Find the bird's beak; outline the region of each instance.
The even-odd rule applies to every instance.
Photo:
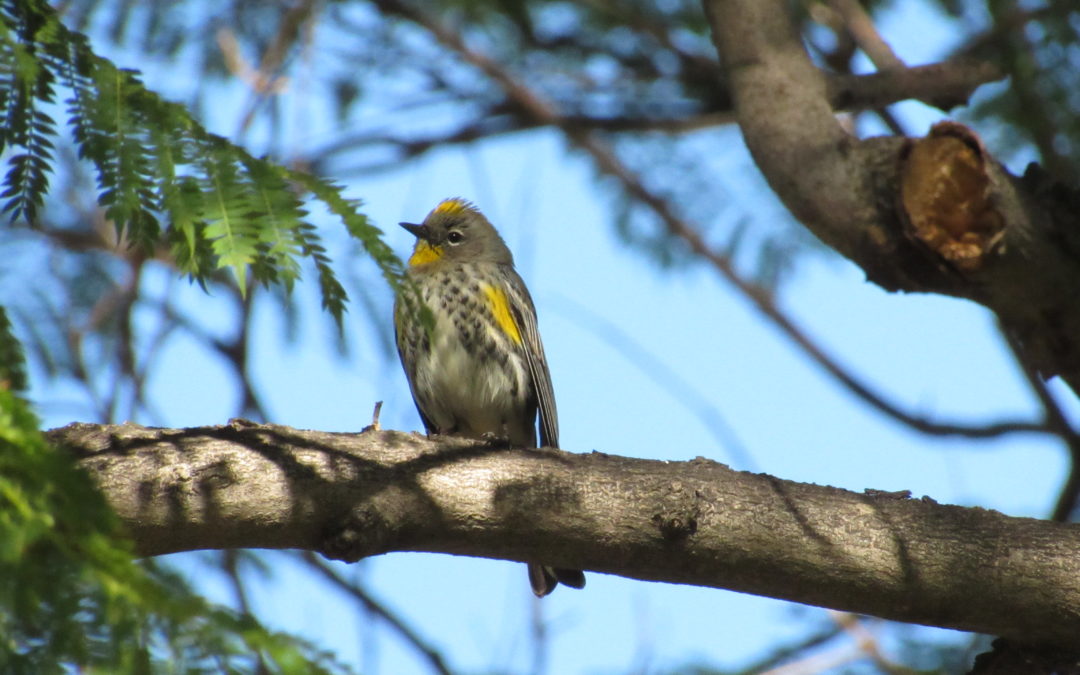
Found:
[[[426,241],[429,241],[429,229],[424,225],[405,222],[400,222],[399,225],[419,239]]]

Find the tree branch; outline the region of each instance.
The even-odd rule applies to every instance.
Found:
[[[1080,285],[1080,228],[1075,207],[1080,198],[1033,172],[1018,180],[991,158],[973,133],[956,124],[940,125],[925,139],[876,138],[861,140],[848,135],[836,120],[823,74],[812,64],[790,21],[786,4],[777,0],[705,0],[705,6],[736,105],[736,113],[749,150],[772,188],[794,215],[827,244],[860,265],[871,280],[889,290],[932,292],[970,299],[992,309],[1023,346],[1026,354],[1044,377],[1059,375],[1080,393],[1080,305],[1074,292]],[[908,201],[909,188],[925,187],[924,201]]]
[[[734,471],[712,461],[664,462],[549,450],[519,450],[492,443],[391,432],[348,434],[297,430],[236,420],[225,426],[161,430],[139,426],[74,424],[48,432],[51,441],[69,449],[101,487],[144,556],[196,549],[247,547],[307,549],[344,561],[392,551],[427,551],[516,560],[533,560],[641,579],[724,588],[903,621],[1002,635],[1017,641],[1074,647],[1080,624],[1080,526],[1007,516],[984,509],[948,506],[892,493],[859,493]]]
[[[966,103],[977,88],[986,83],[1002,79],[1003,75],[997,67],[986,62],[971,60],[958,60],[889,70],[868,74],[830,74],[826,76],[826,95],[831,106],[837,111],[856,111],[881,108],[905,100],[918,100],[942,110],[947,110]]]

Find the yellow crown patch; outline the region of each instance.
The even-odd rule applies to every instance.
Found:
[[[451,198],[442,201],[434,208],[433,213],[447,214],[450,215],[458,214],[464,211],[477,211],[476,207],[469,201],[462,198]]]

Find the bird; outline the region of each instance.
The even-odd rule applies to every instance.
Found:
[[[536,448],[538,427],[540,447],[558,448],[558,419],[551,379],[537,324],[535,308],[526,285],[515,270],[512,253],[493,225],[471,201],[456,197],[440,201],[420,224],[403,222],[399,225],[417,238],[405,272],[415,287],[421,306],[431,310],[428,320],[409,292],[398,293],[394,309],[395,340],[412,396],[427,433],[456,435],[472,438],[504,437],[513,446]],[[528,577],[535,596],[545,597],[560,584],[579,589],[585,586],[584,572],[528,562]]]

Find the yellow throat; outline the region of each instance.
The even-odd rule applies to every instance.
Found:
[[[424,239],[418,239],[413,252],[408,261],[408,264],[413,267],[425,265],[439,260],[443,257],[444,251],[442,247],[432,245]]]

